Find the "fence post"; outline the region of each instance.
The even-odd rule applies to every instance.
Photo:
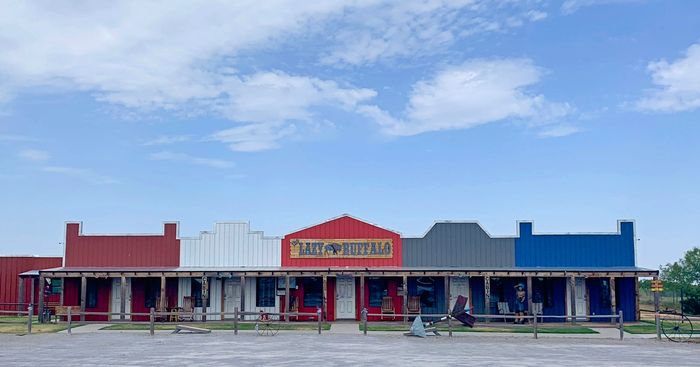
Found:
[[[322,322],[322,312],[320,308],[317,309],[318,328],[318,332],[319,336],[321,334]]]
[[[238,307],[235,307],[234,310],[234,335],[238,335],[238,322],[239,314]]]
[[[620,340],[623,340],[624,330],[624,325],[623,312],[621,309],[619,312],[619,324]]]
[[[661,340],[661,320],[659,311],[657,310],[655,314],[655,319],[656,329],[657,339],[660,340]]]
[[[33,309],[33,305],[30,304],[28,307],[28,317],[27,326],[28,334],[31,334],[32,330],[32,325]]]
[[[537,316],[537,312],[535,312],[533,316],[534,316],[533,329],[534,327],[534,338],[537,339],[538,339],[538,325]]]
[[[452,336],[452,325],[451,320],[452,318],[450,314],[447,315],[448,329],[448,334],[451,339]]]
[[[70,335],[72,335],[72,329],[71,331],[72,325],[72,308],[73,307],[69,306],[67,308],[67,333]]]
[[[363,333],[366,337],[367,333],[367,326],[368,312],[367,308],[363,308],[361,312],[361,316],[363,325]]]
[[[150,314],[149,327],[150,335],[153,336],[154,334],[154,326],[155,314],[155,310],[152,306],[150,309]]]

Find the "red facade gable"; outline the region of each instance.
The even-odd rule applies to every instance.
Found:
[[[282,267],[370,267],[395,266],[400,267],[402,263],[402,249],[401,238],[399,234],[352,217],[345,215],[320,224],[286,235],[282,241]]]
[[[180,249],[180,241],[178,237],[178,223],[165,223],[163,235],[81,235],[81,223],[66,223],[66,244],[65,267],[179,267]]]

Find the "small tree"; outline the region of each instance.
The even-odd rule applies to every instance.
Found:
[[[700,314],[700,248],[696,247],[685,253],[683,257],[677,261],[661,267],[661,278],[665,283],[665,287],[670,290],[680,292],[684,299],[681,306],[684,312],[695,314]]]

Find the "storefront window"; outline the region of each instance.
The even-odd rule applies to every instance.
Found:
[[[56,295],[56,294],[60,294],[62,289],[62,279],[49,279],[50,283],[51,294]]]
[[[303,278],[303,307],[321,307],[322,303],[323,291],[323,286],[322,279],[317,277],[313,277],[309,278]]]
[[[377,277],[373,278],[369,278],[368,287],[369,285],[369,306],[374,307],[381,307],[382,303],[382,298],[388,296],[388,289],[386,279]]]
[[[262,277],[256,279],[256,307],[275,307],[275,302],[276,278],[270,277]]]

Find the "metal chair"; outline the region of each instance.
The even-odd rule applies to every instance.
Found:
[[[498,312],[499,314],[504,316],[504,323],[508,321],[507,320],[506,316],[511,315],[515,315],[515,313],[511,311],[510,310],[508,302],[498,302]]]

